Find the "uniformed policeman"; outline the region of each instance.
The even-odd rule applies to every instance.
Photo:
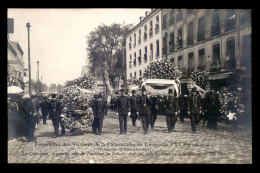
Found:
[[[55,138],[59,136],[59,124],[61,119],[60,115],[62,114],[62,110],[61,103],[57,100],[56,99],[56,94],[52,94],[52,99],[50,105],[50,118],[52,121],[54,129],[54,135],[53,137]],[[64,135],[65,133],[65,128],[63,132],[63,129],[61,135]]]
[[[127,116],[130,115],[131,106],[130,103],[129,99],[127,98],[125,94],[126,94],[124,89],[121,89],[121,96],[117,99],[116,104],[117,114],[119,117],[120,131],[120,135],[124,134],[122,133],[126,134],[127,130]]]
[[[196,133],[196,126],[199,122],[200,118],[199,116],[201,113],[201,103],[198,93],[196,92],[196,88],[192,88],[192,92],[188,102],[188,114],[190,115],[191,123],[192,132],[195,133]]]
[[[94,100],[93,111],[95,112],[94,116],[94,120],[92,126],[92,130],[93,134],[100,135],[101,135],[102,131],[103,122],[104,116],[107,116],[107,102],[104,98],[102,93],[99,93],[98,96],[98,98]]]
[[[137,96],[135,95],[136,91],[134,89],[132,92],[132,96],[130,98],[131,109],[131,113],[130,118],[132,118],[132,125],[135,126],[136,126],[136,121],[138,117],[139,105],[139,100]]]
[[[48,115],[50,110],[50,106],[47,100],[47,97],[44,97],[43,100],[40,105],[41,107],[43,122],[43,124],[47,124],[46,121],[46,119]]]
[[[166,117],[166,121],[168,130],[168,133],[170,133],[174,130],[178,115],[179,111],[179,106],[176,91],[174,96],[173,91],[174,90],[170,89],[168,91],[169,96],[165,98],[164,103],[164,113]]]
[[[139,101],[139,111],[140,117],[142,121],[143,129],[143,133],[146,134],[147,134],[147,133],[149,126],[149,125],[151,121],[151,110],[152,102],[150,98],[148,98],[146,91],[142,89],[142,96],[140,96]]]

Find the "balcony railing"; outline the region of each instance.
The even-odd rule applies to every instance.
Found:
[[[220,65],[219,63],[212,63],[211,66],[210,72],[217,72],[221,70]]]

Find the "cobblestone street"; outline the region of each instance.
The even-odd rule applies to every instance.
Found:
[[[130,117],[128,120],[128,133],[124,135],[119,135],[119,123],[115,112],[109,111],[107,116],[104,120],[103,131],[102,135],[98,136],[91,133],[91,127],[81,135],[71,136],[66,129],[67,136],[52,138],[53,132],[52,122],[49,119],[46,126],[42,124],[42,119],[34,135],[37,137],[36,142],[28,142],[20,140],[14,140],[8,141],[8,163],[197,163],[244,164],[248,164],[252,163],[252,134],[251,130],[241,129],[234,131],[228,126],[219,122],[217,131],[213,131],[202,127],[202,122],[197,126],[197,134],[192,134],[189,119],[185,119],[185,123],[181,123],[178,119],[174,133],[167,133],[166,121],[164,116],[158,116],[154,130],[145,135],[142,132],[142,128],[132,126]]]

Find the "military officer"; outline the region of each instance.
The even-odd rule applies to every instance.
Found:
[[[192,132],[195,133],[196,133],[196,126],[199,122],[200,118],[199,116],[201,113],[201,103],[198,93],[196,92],[196,88],[192,88],[192,92],[188,102],[188,115],[190,115],[191,123]]]
[[[59,124],[61,119],[60,115],[62,114],[62,110],[61,103],[57,100],[56,99],[56,94],[52,94],[52,99],[50,105],[50,118],[52,121],[54,129],[54,135],[53,137],[55,138],[59,136]],[[65,133],[65,129],[62,129],[61,135],[64,135]]]
[[[124,89],[122,89],[121,92],[121,96],[117,99],[116,104],[117,115],[119,116],[120,131],[120,135],[124,134],[122,133],[126,134],[127,130],[127,116],[130,115],[131,107],[129,99],[126,96],[126,94]]]
[[[104,97],[102,93],[99,93],[98,96],[98,98],[94,100],[94,102],[93,109],[95,113],[94,115],[94,119],[92,127],[92,131],[94,133],[92,134],[101,135],[102,132],[103,122],[104,117],[107,116],[107,102],[104,98]]]
[[[177,118],[179,111],[179,105],[176,92],[173,95],[173,91],[174,90],[170,89],[168,91],[169,96],[165,98],[164,103],[164,113],[166,117],[166,121],[168,130],[168,133],[170,133],[174,130],[177,119]]]
[[[143,88],[142,90],[142,94],[139,99],[139,111],[140,117],[142,121],[143,129],[143,133],[146,134],[147,134],[148,129],[149,127],[150,122],[151,124],[151,112],[152,100],[149,98],[148,97],[146,92]]]
[[[47,97],[44,97],[43,100],[40,105],[42,113],[43,123],[43,124],[47,124],[46,121],[46,119],[50,110],[50,108],[49,110],[50,106],[47,100]]]
[[[139,105],[139,98],[135,95],[136,91],[134,89],[132,92],[132,96],[130,98],[131,109],[131,113],[130,117],[132,120],[132,125],[135,126],[136,126],[136,121],[138,117]]]

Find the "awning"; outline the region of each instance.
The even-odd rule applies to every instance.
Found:
[[[218,80],[228,78],[231,76],[229,75],[235,72],[228,72],[226,73],[217,74],[211,75],[209,76],[209,80]]]

